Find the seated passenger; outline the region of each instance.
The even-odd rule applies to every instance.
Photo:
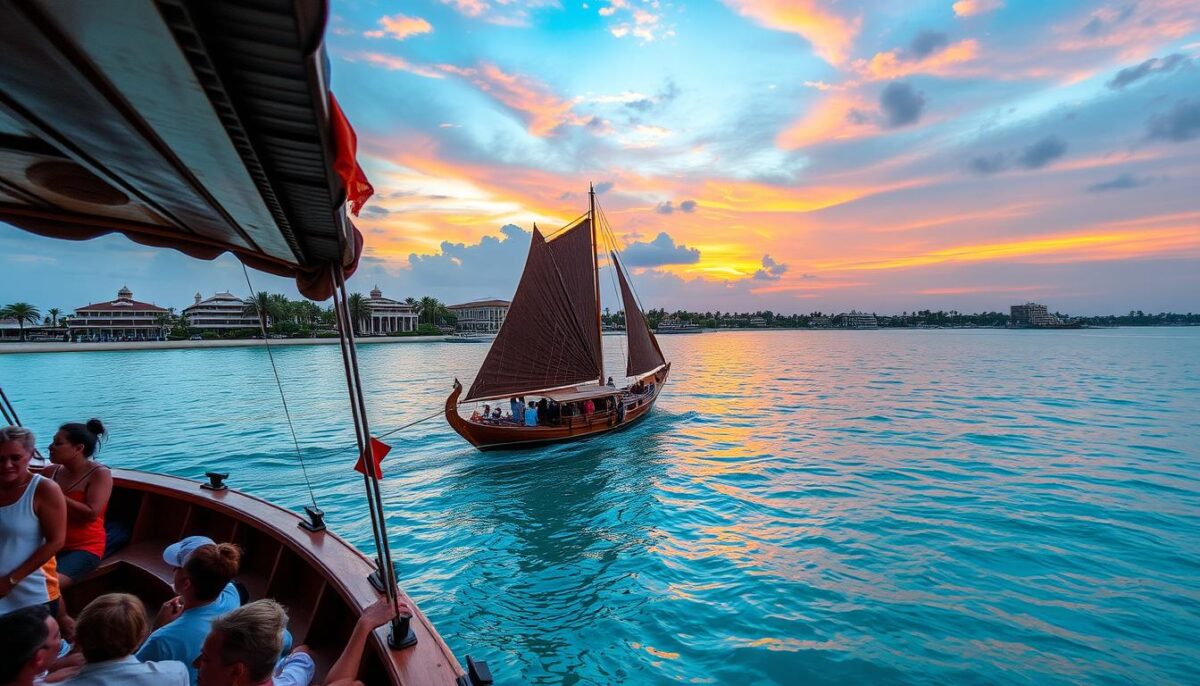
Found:
[[[76,644],[86,661],[76,674],[63,683],[72,686],[102,686],[106,684],[126,684],[152,686],[187,686],[190,682],[187,667],[181,662],[174,660],[141,662],[133,654],[149,633],[145,608],[139,599],[129,594],[113,593],[100,596],[87,605],[79,615],[76,628]]]
[[[199,686],[306,686],[312,682],[315,675],[315,664],[304,647],[299,647],[280,663],[279,656],[285,647],[287,618],[286,611],[274,600],[264,599],[249,603],[217,618],[213,623],[194,662]]]
[[[112,490],[112,479],[110,470],[92,459],[106,431],[102,423],[95,418],[85,423],[68,423],[61,426],[49,447],[50,460],[54,465],[43,473],[60,486],[66,498],[67,512],[67,524],[64,544],[56,556],[59,585],[65,588],[95,569],[104,553],[106,541],[104,516]]]
[[[484,404],[482,414],[482,419],[486,420],[491,418],[491,408],[489,404]]]
[[[61,490],[53,481],[31,471],[28,467],[34,451],[35,436],[31,431],[23,427],[7,426],[0,429],[0,546],[0,615],[26,606],[51,603],[51,585],[56,582],[42,569],[61,547],[65,536],[67,507]]]
[[[0,616],[0,635],[3,639],[3,647],[0,651],[0,684],[7,686],[33,686],[35,677],[43,673],[56,656],[61,642],[57,623],[43,604],[32,604]]]
[[[502,409],[498,406],[492,410],[492,419],[496,420],[500,420],[502,416]]]
[[[594,414],[595,410],[595,405],[592,399],[588,398],[584,403],[584,412],[585,416],[589,417]]]
[[[606,385],[610,387],[615,387],[615,383],[614,382],[613,377],[609,376],[607,380],[607,384]]]
[[[175,568],[173,586],[178,596],[163,604],[154,623],[155,629],[135,655],[141,661],[177,660],[187,665],[190,683],[195,683],[196,673],[193,665],[213,621],[219,616],[237,608],[240,603],[239,593],[232,581],[239,569],[241,550],[235,545],[227,543],[217,544],[205,536],[190,536],[165,548],[163,560]]]
[[[538,404],[530,400],[528,409],[525,412],[525,425],[531,427],[538,425]]]

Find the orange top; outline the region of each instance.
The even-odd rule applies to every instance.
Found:
[[[68,518],[65,541],[61,551],[81,550],[92,553],[98,557],[103,557],[106,544],[106,534],[104,522],[107,505],[107,501],[101,508],[96,518],[88,522],[73,522]],[[69,490],[88,478],[96,470],[104,467],[97,465],[83,477],[69,486],[64,486],[63,490],[66,497],[77,502],[86,503],[87,485],[78,490]],[[62,467],[58,467],[52,476],[56,482]]]

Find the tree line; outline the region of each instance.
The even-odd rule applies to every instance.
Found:
[[[667,318],[707,328],[808,328],[829,325],[839,313],[815,311],[807,314],[782,314],[767,310],[737,312],[676,310],[672,312],[660,308],[648,310],[643,314],[652,328]],[[880,327],[899,328],[930,326],[950,327],[961,326],[1002,327],[1010,323],[1009,313],[990,311],[971,313],[927,309],[891,315],[874,314]],[[1071,320],[1092,326],[1177,326],[1200,325],[1200,313],[1145,313],[1141,311],[1131,311],[1126,315],[1108,315],[1073,317],[1059,312],[1052,313],[1064,320]],[[606,309],[602,316],[602,322],[609,326],[625,326],[624,311],[612,313]]]
[[[336,318],[332,305],[323,305],[304,299],[290,299],[286,295],[262,291],[245,300],[244,315],[258,318],[261,328],[232,329],[219,334],[213,331],[198,331],[189,325],[186,316],[169,307],[154,318],[164,338],[187,338],[198,333],[207,338],[244,338],[261,334],[262,328],[271,334],[296,337],[334,335]],[[26,341],[26,328],[56,329],[70,329],[72,317],[58,308],[47,309],[44,315],[36,306],[25,302],[16,302],[0,307],[0,320],[10,319],[17,321],[21,341]],[[403,302],[413,308],[418,317],[418,326],[415,335],[439,333],[438,326],[454,326],[457,317],[437,298],[425,296],[420,298],[406,298]],[[371,311],[369,305],[370,299],[360,293],[352,293],[347,300],[351,316],[356,325],[356,333],[362,333],[369,328]]]

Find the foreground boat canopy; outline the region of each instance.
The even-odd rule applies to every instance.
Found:
[[[142,244],[175,248],[197,258],[212,259],[227,251],[256,269],[295,277],[303,295],[321,301],[332,294],[330,264],[352,273],[361,252],[363,240],[346,215],[347,184],[359,204],[371,190],[353,158],[354,136],[330,92],[323,38],[328,9],[324,0],[91,0],[87,1],[17,0],[0,3],[0,192],[0,220],[44,236],[82,240],[117,231]]]

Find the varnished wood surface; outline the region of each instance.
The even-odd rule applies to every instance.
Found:
[[[237,542],[243,549],[242,568],[237,578],[250,590],[251,599],[274,597],[287,607],[290,617],[289,628],[296,642],[311,645],[321,674],[337,656],[361,612],[380,597],[366,579],[375,566],[359,551],[331,531],[311,533],[299,527],[299,516],[267,502],[234,490],[210,491],[186,479],[132,470],[113,469],[114,491],[109,513],[132,528],[130,544],[103,561],[99,569],[68,592],[69,606],[76,609],[100,593],[121,590],[139,595],[148,603],[158,603],[170,596],[171,570],[160,557],[164,546],[187,535],[205,535],[219,542]],[[417,684],[454,684],[463,671],[447,645],[411,598],[402,593],[402,598],[414,611],[412,626],[419,642],[416,646],[396,652],[387,648],[387,626],[376,631],[364,662],[361,677],[366,683]]]

